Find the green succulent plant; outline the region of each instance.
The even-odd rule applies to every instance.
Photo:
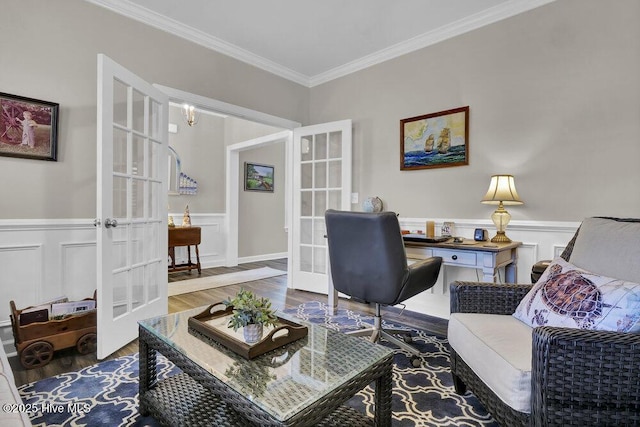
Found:
[[[262,324],[265,326],[275,326],[277,321],[275,310],[271,308],[271,303],[268,298],[258,297],[250,291],[241,288],[234,298],[229,298],[223,301],[226,307],[233,306],[233,313],[230,318],[227,326],[235,331],[250,324]]]

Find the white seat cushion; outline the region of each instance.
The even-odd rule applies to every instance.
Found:
[[[510,315],[502,315],[471,313],[452,313],[448,325],[448,339],[451,346],[465,362],[488,387],[506,404],[515,410],[526,413],[531,413],[531,374],[532,328]]]

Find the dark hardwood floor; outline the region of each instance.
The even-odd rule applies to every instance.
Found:
[[[233,295],[242,287],[270,299],[275,308],[294,307],[302,303],[312,301],[327,301],[326,295],[290,289],[286,287],[286,275],[265,279],[169,297],[168,306],[169,314],[221,301]],[[10,359],[17,386],[69,371],[75,371],[98,362],[95,354],[79,355],[74,348],[57,351],[51,362],[45,366],[25,371],[15,356]],[[403,311],[394,307],[384,307],[383,318],[446,337],[447,320],[408,311]],[[260,268],[265,266],[286,271],[287,267],[286,259],[242,264],[235,267],[222,267],[203,269],[200,276],[194,271],[190,273],[185,271],[170,273],[168,277],[171,282],[246,270]],[[341,298],[338,307],[370,314],[374,314],[374,306]],[[107,358],[111,359],[138,352],[138,343],[136,339]]]

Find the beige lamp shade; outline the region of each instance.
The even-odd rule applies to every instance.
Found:
[[[488,191],[482,200],[482,203],[489,204],[498,204],[502,203],[505,205],[514,205],[523,204],[516,190],[513,175],[492,175]]]
[[[490,185],[488,190],[481,202],[487,204],[497,204],[498,207],[491,217],[496,227],[497,234],[490,240],[495,243],[508,243],[512,240],[505,235],[506,228],[512,216],[504,209],[504,205],[514,205],[523,204],[515,188],[514,177],[511,175],[493,175],[491,179]]]

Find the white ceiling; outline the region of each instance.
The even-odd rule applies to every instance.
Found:
[[[234,0],[86,0],[116,12],[187,39],[301,84],[311,87],[350,73],[548,3],[555,0]]]

